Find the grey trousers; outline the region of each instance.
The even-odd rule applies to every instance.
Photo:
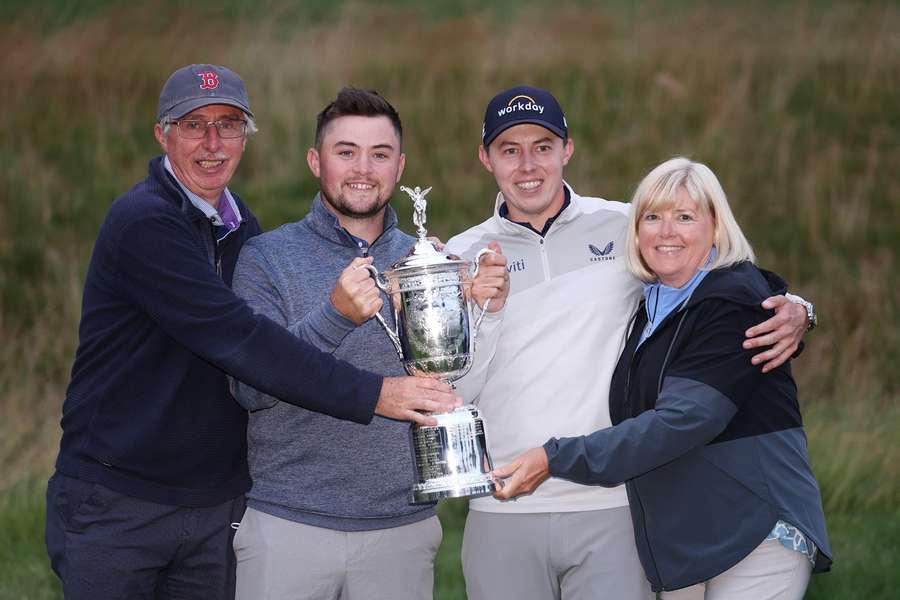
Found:
[[[248,508],[235,536],[234,547],[237,560],[237,600],[431,600],[433,592],[433,572],[434,560],[442,538],[441,524],[436,516],[412,524],[381,530],[346,532],[315,527],[290,521]]]
[[[620,508],[582,512],[513,514],[470,511],[466,522],[462,553],[468,600],[582,600],[647,600],[653,597],[637,555],[629,508]]]

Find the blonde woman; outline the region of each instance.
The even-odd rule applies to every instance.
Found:
[[[811,573],[830,569],[831,557],[819,489],[810,466],[795,385],[788,363],[765,374],[751,363],[752,352],[741,348],[744,332],[764,316],[759,304],[769,295],[772,276],[755,268],[753,251],[734,218],[719,181],[707,166],[677,157],[655,168],[640,184],[634,197],[626,250],[629,269],[644,282],[644,296],[610,385],[610,410],[614,426],[585,436],[549,440],[543,447],[530,450],[494,474],[509,479],[498,497],[509,498],[533,491],[547,476],[559,477],[587,485],[615,485],[626,481],[638,552],[651,586],[668,600],[705,599],[802,599]]]

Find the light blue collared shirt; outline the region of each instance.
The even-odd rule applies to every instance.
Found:
[[[705,264],[694,275],[686,284],[679,288],[674,288],[658,282],[645,284],[643,292],[648,321],[639,341],[638,346],[650,336],[664,319],[672,312],[678,309],[688,301],[697,287],[709,272],[708,268],[717,255],[716,247],[713,246]]]

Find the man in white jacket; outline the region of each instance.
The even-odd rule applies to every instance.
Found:
[[[629,204],[579,196],[563,179],[563,170],[575,150],[563,112],[556,99],[547,91],[521,86],[497,94],[487,107],[479,158],[499,186],[493,217],[448,241],[446,250],[471,260],[477,251],[495,240],[502,246],[511,280],[509,297],[503,311],[487,315],[477,366],[457,384],[465,399],[475,401],[484,414],[494,464],[506,464],[529,448],[542,445],[549,437],[579,436],[610,426],[608,404],[609,382],[641,294],[641,284],[625,269],[624,248]],[[555,599],[607,598],[621,600],[650,598],[650,589],[637,557],[625,487],[603,488],[554,479],[516,502],[487,497],[471,500],[464,536],[462,559],[469,599]],[[749,331],[746,347],[773,346],[755,358],[768,371],[792,356],[807,326],[807,309],[779,297],[766,300],[779,314]]]

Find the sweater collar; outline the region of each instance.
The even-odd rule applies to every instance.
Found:
[[[178,207],[180,211],[193,220],[206,220],[205,214],[191,203],[181,188],[177,180],[165,169],[164,164],[165,155],[160,155],[150,160],[148,170],[148,179],[160,186],[168,193],[162,194],[162,198]]]

